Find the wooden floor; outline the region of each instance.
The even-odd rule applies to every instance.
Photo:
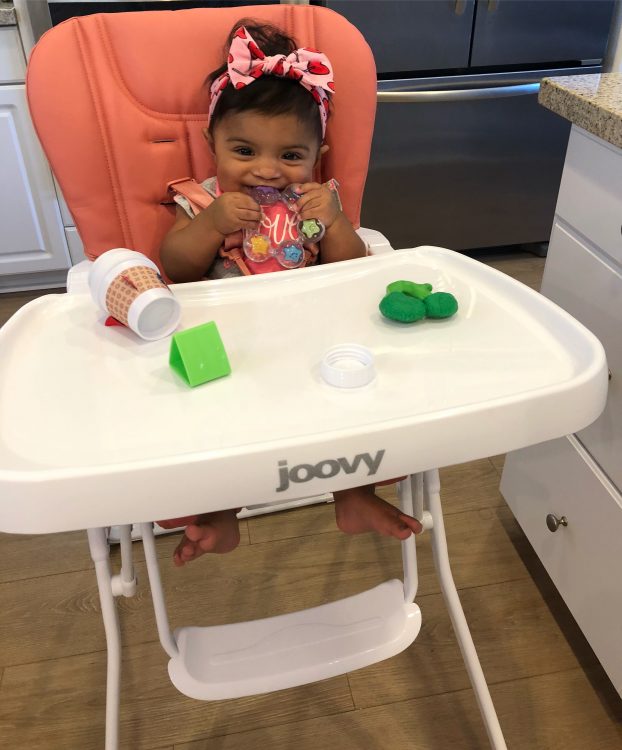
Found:
[[[124,645],[121,747],[128,750],[324,750],[475,750],[488,747],[485,734],[432,566],[429,535],[419,541],[420,587],[417,600],[423,613],[423,629],[414,644],[400,655],[363,670],[315,684],[263,696],[206,704],[182,697],[171,685],[166,674],[167,659],[157,640],[141,545],[134,544],[140,585],[136,598],[119,600]],[[441,474],[450,558],[460,595],[510,750],[612,750],[622,748],[622,702],[613,689],[497,490],[504,457],[499,456],[445,469]],[[106,653],[96,585],[83,533],[38,537],[0,536],[0,747],[39,750],[103,749]],[[317,604],[355,593],[401,573],[399,543],[371,536],[347,537],[336,530],[330,504],[249,519],[242,524],[242,545],[230,555],[205,557],[180,571],[169,562],[176,537],[160,537],[157,543],[172,624],[215,624],[267,616]],[[544,260],[527,255],[486,254],[484,261],[538,288]],[[37,294],[0,295],[0,323]]]

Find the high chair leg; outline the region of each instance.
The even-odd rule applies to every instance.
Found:
[[[491,746],[495,750],[508,750],[506,745],[497,716],[459,598],[450,568],[440,497],[440,485],[438,469],[424,472],[424,496],[425,502],[432,516],[432,544],[433,556],[442,591],[459,645],[488,735]]]
[[[139,523],[138,528],[142,538],[155,615],[157,628],[161,644],[167,654],[172,658],[178,656],[178,646],[170,629],[158,562],[156,553],[153,527],[153,523]]]
[[[118,616],[113,592],[109,550],[105,528],[95,528],[87,530],[91,557],[94,562],[107,644],[107,672],[106,707],[105,750],[118,750],[119,729],[121,655],[121,640]]]
[[[407,539],[401,542],[404,579],[404,601],[408,603],[414,602],[418,586],[418,575],[416,553],[416,536],[412,534]],[[398,492],[400,504],[400,508],[403,512],[420,520],[421,515],[417,515],[418,508],[422,508],[423,496],[422,474],[404,477],[398,484]]]
[[[121,569],[119,574],[112,575],[111,580],[112,596],[121,596],[130,597],[135,595],[137,581],[134,573],[131,531],[130,524],[118,527],[121,557]],[[105,540],[109,545],[109,537]]]

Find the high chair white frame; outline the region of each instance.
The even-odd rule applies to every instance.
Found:
[[[143,523],[138,526],[143,542],[159,637],[163,648],[170,658],[169,673],[172,681],[181,692],[197,699],[216,700],[272,691],[329,678],[393,656],[412,643],[421,628],[421,612],[414,602],[418,587],[415,534],[401,543],[405,581],[390,580],[361,594],[308,610],[257,621],[224,626],[170,630],[159,570],[152,524]],[[491,745],[496,750],[504,750],[506,745],[460,601],[450,567],[440,497],[440,483],[437,469],[408,476],[398,484],[401,510],[421,521],[424,531],[431,531],[434,562],[443,594]],[[129,524],[120,527],[121,569],[119,575],[111,573],[106,529],[88,529],[89,544],[96,571],[108,652],[106,719],[106,750],[118,749],[121,659],[121,637],[114,596],[134,596],[136,589]],[[191,674],[198,660],[239,651],[241,643],[255,642],[246,649],[246,658],[223,662],[227,670],[239,668],[225,680],[201,681]],[[259,665],[251,678],[247,672],[252,664]],[[269,635],[278,636],[281,642],[278,648]],[[290,645],[283,647],[284,632]]]
[[[172,287],[182,306],[185,327],[204,319],[208,299],[211,316],[227,329],[235,357],[234,375],[211,388],[185,390],[163,366],[168,341],[140,343],[127,331],[106,329],[89,295],[76,293],[43,297],[22,308],[0,331],[0,423],[0,493],[0,530],[35,534],[86,527],[97,577],[108,650],[105,750],[118,748],[121,656],[121,638],[115,596],[133,596],[137,589],[132,560],[131,522],[138,518],[233,508],[246,498],[230,481],[231,467],[244,460],[253,497],[280,498],[273,471],[286,454],[290,483],[282,497],[296,499],[301,466],[310,490],[341,489],[370,482],[361,468],[334,473],[342,460],[326,458],[371,450],[383,462],[377,481],[410,473],[399,485],[400,506],[432,533],[433,562],[492,747],[501,750],[506,746],[451,574],[439,494],[438,470],[425,467],[458,463],[559,436],[589,424],[603,410],[607,388],[607,368],[603,348],[594,336],[553,303],[499,272],[451,251],[423,246],[300,271],[219,282],[184,284]],[[171,634],[155,553],[152,523],[140,522],[160,641],[170,657],[169,676],[178,689],[192,698],[214,700],[272,691],[331,677],[395,655],[412,643],[421,627],[421,613],[415,601],[418,585],[415,536],[402,542],[404,581],[392,580],[347,599],[276,617],[216,627],[183,627]],[[426,278],[455,292],[465,309],[454,319],[412,330],[384,324],[371,300],[394,278]],[[337,336],[358,335],[378,354],[378,383],[359,393],[336,393],[312,372],[315,352]],[[291,379],[303,378],[305,430],[292,432],[286,411],[274,413],[270,438],[265,437],[265,408],[245,416],[244,452],[239,452],[239,426],[226,430],[230,404],[250,377],[283,398],[292,397]],[[46,441],[46,417],[33,401],[30,377],[42,360],[47,362],[44,401],[56,405],[67,388],[67,368],[78,368],[74,376],[87,387],[73,396],[80,414],[97,411],[95,425],[80,420],[57,452]],[[267,360],[248,323],[248,308],[258,304],[276,320],[293,293],[298,302],[286,324],[270,333],[279,346],[289,346],[304,333],[296,360]],[[168,429],[155,437],[137,428],[136,412],[149,416],[152,389],[159,390],[158,419],[165,409]],[[121,571],[112,575],[106,526],[116,522],[120,526]],[[308,313],[319,305],[342,323],[342,327],[317,328]],[[202,436],[195,430],[212,411],[218,428]],[[25,434],[11,428],[15,409],[32,429]],[[19,345],[36,331],[39,336],[37,350]],[[403,379],[404,362],[412,378],[418,367],[418,389]],[[134,408],[114,411],[122,391]],[[120,458],[117,440],[127,430],[131,434]],[[331,470],[310,477],[309,469],[326,464]],[[463,363],[455,373],[445,365],[446,358]],[[188,497],[172,492],[182,478]],[[98,439],[98,452],[90,451],[88,438]],[[187,453],[198,437],[201,446],[197,454]],[[344,283],[353,292],[351,301],[342,294]],[[206,479],[213,490],[205,497]],[[500,353],[513,364],[509,370]]]
[[[88,294],[49,295],[26,305],[0,331],[0,497],[0,530],[16,533],[39,533],[86,528],[96,571],[108,651],[105,750],[119,748],[121,641],[115,596],[134,596],[136,584],[132,561],[131,523],[137,519],[224,509],[262,498],[296,498],[298,481],[308,482],[310,493],[370,483],[361,464],[333,472],[345,459],[326,458],[376,451],[378,481],[409,474],[399,485],[400,505],[431,533],[434,564],[492,747],[501,750],[506,747],[450,571],[436,469],[425,467],[459,463],[560,436],[592,422],[605,406],[608,372],[603,348],[594,336],[553,303],[499,272],[451,251],[424,247],[281,274],[219,282],[183,284],[173,288],[181,304],[185,327],[204,319],[206,307],[228,333],[235,360],[233,376],[214,386],[188,392],[166,369],[167,340],[140,344],[128,331],[107,329]],[[171,634],[158,570],[151,522],[140,525],[160,640],[169,657],[169,678],[182,693],[203,700],[231,698],[291,687],[357,669],[399,653],[417,638],[422,614],[414,601],[418,585],[415,536],[402,543],[404,581],[392,580],[347,599],[276,617],[217,627],[183,627]],[[465,308],[453,319],[414,330],[385,325],[371,299],[394,278],[425,278],[454,291]],[[318,347],[346,334],[359,335],[378,354],[378,382],[357,393],[335,393],[312,373]],[[304,379],[304,432],[292,431],[287,410],[273,413],[273,429],[265,436],[265,407],[244,416],[244,447],[238,443],[239,426],[227,431],[229,408],[239,388],[257,380],[258,386],[286,398],[298,393],[282,386]],[[289,346],[303,334],[302,358],[266,359],[247,322],[249,306],[279,322],[285,304],[296,320],[273,332],[274,344]],[[93,410],[99,418],[92,424],[81,417],[66,434],[60,450],[53,449],[47,436],[49,418],[38,402],[61,405],[60,393],[73,397],[77,415]],[[151,415],[153,388],[159,393],[157,418],[166,413],[168,431],[144,437],[135,414]],[[112,574],[106,530],[112,522],[120,525],[121,571]],[[342,323],[328,330],[314,324],[308,313],[318,305]],[[232,488],[229,478],[238,461],[243,460],[252,484]],[[286,455],[290,482],[282,496],[273,471]],[[46,376],[34,398],[32,379],[42,360],[47,362]],[[213,413],[217,430],[196,432],[206,413]],[[74,395],[66,379],[73,366],[75,382],[89,384]],[[114,411],[121,392],[135,408]],[[420,389],[403,381],[404,365]],[[326,464],[331,471],[310,476],[309,470]],[[446,358],[463,363],[458,370],[447,369]],[[181,497],[173,491],[182,477],[186,494]],[[31,340],[36,331],[37,349],[19,343]],[[11,428],[22,421],[31,427],[25,432]],[[353,295],[347,299],[341,292],[346,282]],[[98,451],[92,452],[88,438],[97,439]],[[129,434],[119,455],[119,436]],[[293,293],[298,305],[291,307],[286,298]],[[199,451],[188,452],[199,438]]]
[[[119,737],[121,642],[115,597],[135,594],[131,524],[140,520],[160,639],[170,658],[169,675],[180,691],[203,700],[248,695],[330,677],[398,653],[416,638],[422,615],[414,601],[418,585],[414,536],[402,544],[404,581],[390,580],[365,593],[301,612],[221,627],[182,628],[170,633],[154,550],[151,520],[227,508],[276,497],[274,470],[286,454],[293,468],[340,465],[332,457],[383,450],[377,481],[408,475],[400,485],[400,503],[430,531],[438,576],[492,746],[501,750],[506,746],[450,573],[436,467],[501,453],[577,431],[598,417],[604,406],[608,379],[604,351],[594,337],[559,308],[516,282],[465,257],[439,248],[417,248],[287,273],[176,286],[185,328],[205,322],[206,307],[231,338],[233,376],[192,392],[183,389],[166,367],[167,341],[140,343],[127,330],[106,329],[84,289],[86,264],[70,271],[67,295],[43,297],[23,307],[0,331],[0,529],[10,533],[41,533],[86,528],[97,575],[108,650],[105,748],[117,750]],[[207,64],[205,39],[218,23],[223,40],[238,10],[213,12],[147,13],[83,17],[55,27],[36,47],[29,62],[28,88],[32,119],[91,256],[122,245],[154,253],[171,216],[162,205],[170,178],[208,175],[213,169],[201,135],[208,109],[203,81]],[[308,45],[321,38],[341,81],[358,79],[356,90],[344,87],[352,108],[336,107],[329,134],[354,160],[335,159],[332,148],[321,162],[327,177],[337,177],[347,215],[357,224],[371,135],[377,81],[369,48],[343,18],[322,7],[253,6],[253,14],[293,30]],[[400,277],[432,282],[436,290],[454,292],[462,308],[452,321],[429,322],[409,341],[381,319],[376,306],[388,283]],[[326,391],[314,368],[322,351],[355,335],[378,356],[377,386],[350,396]],[[248,302],[271,310],[278,327],[285,315],[278,302],[293,290],[298,297],[275,343],[285,352],[304,331],[298,359],[262,357],[249,335]],[[239,394],[240,388],[264,387],[253,414],[246,414],[244,445],[223,412]],[[348,464],[352,472],[305,478],[309,495],[364,484],[365,472]],[[300,397],[291,409],[305,409],[305,430],[291,431],[286,409],[269,412],[265,404],[300,395],[287,386],[302,378],[315,411]],[[111,524],[120,526],[121,573],[112,574],[106,530]],[[232,492],[230,477],[242,459],[253,482]],[[63,406],[64,441],[47,435],[53,412]],[[317,305],[341,325],[310,326]],[[157,419],[165,409],[167,430],[153,417],[153,390],[159,395]],[[133,415],[136,407],[155,429],[149,436]],[[176,39],[175,54],[162,55],[158,40],[168,41]],[[202,420],[215,409],[218,417],[209,435]],[[371,232],[368,244],[389,250],[381,235]],[[72,397],[77,420],[70,421],[63,403]],[[403,383],[404,364],[421,391]],[[178,67],[188,90],[179,102]],[[277,496],[298,503],[294,487]],[[130,182],[130,205],[118,210]],[[45,361],[46,379],[32,382]],[[174,495],[182,480],[187,496]],[[346,283],[353,298],[338,294]],[[145,77],[146,57],[154,73]],[[96,411],[98,422],[83,419]]]

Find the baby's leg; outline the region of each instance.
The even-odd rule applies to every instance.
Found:
[[[239,543],[240,538],[237,514],[238,509],[226,510],[203,514],[183,519],[173,519],[167,522],[157,522],[161,524],[188,520],[189,522],[182,539],[173,554],[174,564],[179,567],[207,552],[218,553],[224,553],[232,551]]]
[[[403,513],[397,508],[376,495],[374,491],[374,484],[356,488],[334,492],[336,522],[340,530],[349,534],[356,534],[374,531],[384,536],[392,536],[401,540],[408,538],[412,533],[420,533],[422,529],[421,524],[415,518]]]

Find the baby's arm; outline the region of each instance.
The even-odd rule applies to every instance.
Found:
[[[303,195],[298,202],[298,209],[302,219],[318,218],[324,224],[326,231],[320,243],[322,264],[366,256],[366,249],[363,241],[356,233],[352,225],[340,208],[336,194],[325,186],[314,183],[306,183],[297,187],[297,191]]]
[[[326,227],[326,232],[320,243],[320,257],[322,263],[327,263],[366,256],[366,248],[364,242],[356,233],[352,225],[343,212],[340,211],[339,215],[335,221],[330,227]]]
[[[190,218],[182,208],[178,206],[175,222],[165,237],[160,249],[160,257],[165,274],[174,282],[187,282],[201,279],[213,262],[226,235],[244,228],[255,228],[261,219],[260,207],[250,196],[240,193],[232,192],[223,194],[194,218]]]
[[[160,258],[164,272],[173,282],[195,281],[203,277],[214,259],[223,241],[223,236],[214,228],[206,209],[191,219],[181,206],[177,206],[175,222],[165,237],[160,249]]]

